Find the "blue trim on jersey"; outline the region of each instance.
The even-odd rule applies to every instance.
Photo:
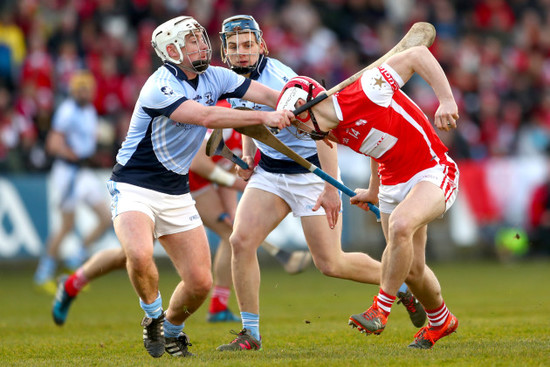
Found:
[[[242,98],[246,93],[252,81],[249,79],[245,79],[245,81],[234,91],[235,92],[222,94],[219,98],[220,100],[230,98]]]
[[[261,57],[261,58],[258,65],[250,74],[249,78],[253,80],[258,80],[260,76],[260,75],[266,66],[267,64],[268,59],[263,54],[259,56]]]
[[[279,159],[272,158],[265,154],[260,151],[260,160],[258,164],[261,168],[268,172],[272,173],[289,174],[296,174],[309,173],[310,171],[297,163],[289,160]],[[317,153],[312,156],[306,158],[306,160],[318,167],[321,165]]]
[[[200,148],[207,130],[204,126],[175,121],[170,118],[176,109],[183,108],[183,101],[192,100],[204,106],[214,106],[221,94],[244,96],[249,85],[245,78],[225,68],[211,66],[205,72],[190,80],[177,66],[166,62],[152,74],[142,88],[134,109],[126,137],[117,155],[117,164],[114,168],[111,178],[113,181],[122,182],[172,195],[181,195],[189,192],[188,172],[192,159]]]
[[[151,118],[154,118],[162,115],[163,116],[170,117],[171,114],[184,102],[188,100],[188,98],[184,97],[182,97],[172,104],[164,108],[160,109],[149,108],[144,106],[143,109]]]
[[[166,61],[163,66],[171,73],[177,78],[180,80],[188,80],[187,76],[180,68],[176,66],[176,64]]]

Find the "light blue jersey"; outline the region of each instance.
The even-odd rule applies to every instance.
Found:
[[[68,99],[60,104],[53,117],[52,124],[52,130],[63,134],[67,144],[79,159],[85,159],[93,156],[96,150],[98,118],[95,108],[91,103],[84,106],[79,106],[74,99]]]
[[[205,73],[198,75],[194,80],[188,80],[185,74],[177,67],[170,63],[166,63],[151,75],[143,87],[135,106],[126,138],[118,152],[111,179],[117,182],[123,182],[173,195],[180,195],[189,192],[188,173],[190,163],[200,147],[207,129],[202,126],[173,121],[169,117],[185,100],[193,100],[205,106],[214,106],[220,98],[242,98],[248,89],[251,81],[225,68],[210,66]]]
[[[289,80],[297,75],[292,69],[275,59],[263,57],[260,61],[258,66],[250,76],[250,78],[274,89],[280,91]],[[284,173],[305,173],[309,171],[295,163],[286,156],[278,151],[254,139],[255,144],[261,152],[261,160],[259,164],[263,168],[269,172]],[[302,140],[295,137],[296,129],[293,125],[280,131],[276,137],[300,155],[311,159],[312,163],[319,165],[316,146],[315,142],[311,140]],[[232,107],[247,107],[255,110],[274,111],[271,107],[240,99],[233,98],[228,100]]]

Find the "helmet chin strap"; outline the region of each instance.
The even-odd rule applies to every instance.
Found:
[[[307,109],[307,110],[309,114],[315,130],[309,133],[312,140],[324,140],[327,136],[329,134],[328,130],[327,132],[321,130],[318,124],[314,114],[312,108]],[[308,102],[312,99],[312,95],[313,87],[310,85],[307,98],[306,103]]]
[[[257,61],[254,65],[243,67],[238,66],[234,66],[229,62],[228,62],[230,66],[231,70],[240,75],[244,75],[252,73],[260,64],[263,59],[264,55],[260,53]]]
[[[205,71],[209,66],[209,62],[205,60],[198,60],[192,62],[193,68],[196,72],[201,73]]]

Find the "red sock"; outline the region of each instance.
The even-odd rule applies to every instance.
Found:
[[[80,268],[66,280],[65,285],[65,289],[68,295],[74,298],[79,292],[89,281],[85,276],[82,269]]]
[[[209,311],[210,313],[214,313],[226,310],[231,290],[228,288],[219,286],[215,286],[213,290]]]
[[[391,308],[396,299],[396,296],[393,296],[385,292],[380,287],[379,293],[377,297],[377,304],[379,309],[384,313],[386,317],[390,314],[391,310]]]
[[[444,302],[443,303],[440,307],[432,310],[425,310],[429,321],[429,324],[436,327],[443,325],[447,319],[449,317],[450,313],[446,306]]]

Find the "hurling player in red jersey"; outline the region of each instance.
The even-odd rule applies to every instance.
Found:
[[[350,317],[349,324],[368,334],[380,334],[384,329],[398,290],[404,281],[426,310],[429,323],[416,334],[410,348],[429,349],[441,338],[455,331],[459,321],[447,308],[441,294],[441,287],[434,273],[425,264],[425,251],[428,223],[445,214],[457,196],[459,172],[456,164],[447,154],[447,150],[424,113],[400,88],[416,73],[431,86],[440,104],[435,114],[434,123],[439,130],[448,131],[457,127],[458,109],[449,83],[440,64],[426,47],[420,45],[393,56],[380,66],[367,71],[356,81],[298,116],[303,122],[295,121],[302,131],[316,139],[333,140],[371,158],[372,173],[368,189],[357,189],[351,203],[368,211],[367,202],[379,203],[383,230],[387,244],[382,257],[382,272],[379,292],[369,310]],[[320,84],[308,77],[297,77],[288,82],[279,98],[278,109],[298,107],[324,90]]]

